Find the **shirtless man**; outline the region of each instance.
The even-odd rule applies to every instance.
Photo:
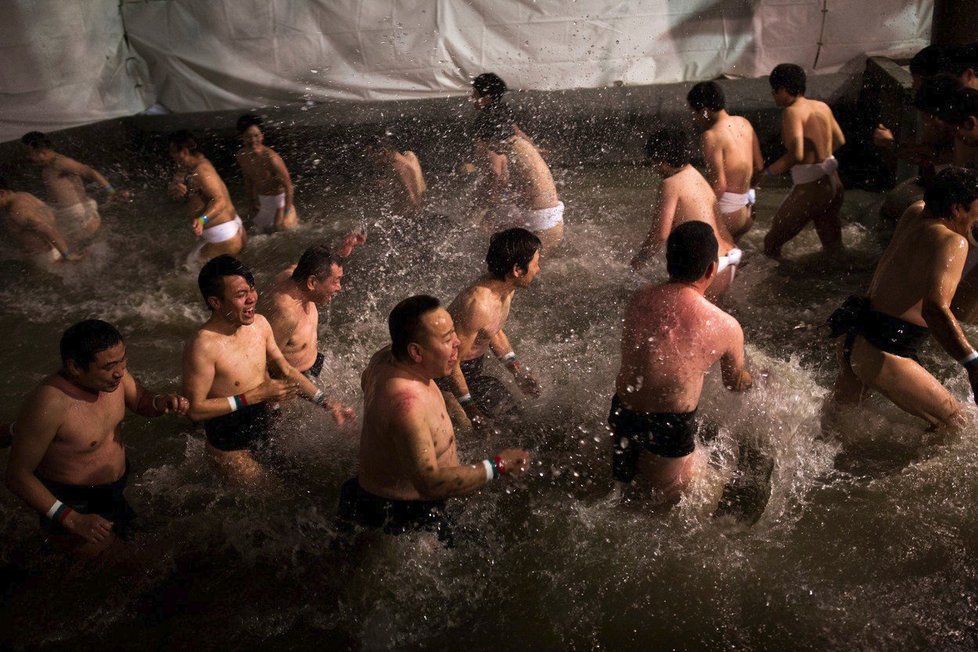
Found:
[[[749,186],[754,173],[763,167],[759,141],[751,124],[747,119],[726,113],[724,92],[714,81],[697,83],[687,95],[687,101],[697,125],[705,130],[702,135],[702,148],[708,171],[707,175],[718,201],[718,210],[721,220],[735,242],[750,229],[753,223],[752,208],[756,200],[755,191]]]
[[[456,419],[462,410],[475,427],[483,425],[487,415],[495,416],[512,408],[509,393],[496,379],[483,373],[483,364],[489,349],[512,374],[523,394],[534,396],[541,394],[539,384],[527,368],[522,366],[503,328],[507,321],[516,290],[528,287],[539,272],[541,243],[538,237],[523,228],[512,228],[492,235],[486,259],[488,273],[464,289],[448,307],[459,339],[458,363],[453,366],[450,376],[438,380],[438,384],[445,393],[445,399]]]
[[[250,203],[252,221],[257,230],[262,233],[287,230],[299,225],[293,202],[293,186],[288,170],[280,156],[272,149],[264,145],[261,118],[255,115],[242,115],[236,123],[242,146],[234,156],[244,176],[246,194]]]
[[[487,225],[494,231],[512,227],[522,227],[532,232],[541,239],[543,251],[560,243],[564,235],[563,204],[559,199],[550,169],[532,143],[523,135],[515,130],[512,118],[500,114],[496,119],[482,122],[476,135],[492,151],[506,157],[507,182],[513,195],[513,203],[502,203],[486,215]]]
[[[28,159],[42,170],[42,180],[48,194],[48,200],[54,209],[56,218],[62,231],[74,242],[90,239],[99,229],[101,222],[96,201],[88,196],[84,186],[84,182],[97,183],[110,199],[127,197],[128,193],[124,191],[118,192],[102,174],[90,167],[54,151],[48,137],[40,132],[34,131],[26,134],[21,138]]]
[[[275,412],[273,404],[298,392],[311,401],[330,411],[339,425],[353,416],[349,409],[334,401],[327,400],[324,393],[286,361],[277,345],[268,321],[254,310],[258,297],[251,272],[232,256],[221,255],[204,264],[198,278],[200,291],[211,312],[210,319],[187,341],[183,356],[183,387],[190,404],[189,416],[195,421],[203,421],[207,442],[206,449],[219,472],[225,479],[252,485],[265,483],[266,475],[253,455],[261,452],[267,443]],[[271,379],[267,371],[270,367],[280,379]]]
[[[127,409],[145,417],[154,417],[169,413],[186,414],[189,405],[186,399],[174,394],[158,395],[144,388],[127,370],[126,347],[120,334],[113,326],[101,320],[88,320],[76,324],[65,331],[60,344],[62,367],[58,372],[45,378],[26,399],[13,427],[13,441],[6,473],[6,486],[41,516],[41,524],[57,545],[80,558],[92,558],[104,552],[126,536],[128,526],[134,514],[123,494],[129,471],[120,426]]]
[[[81,259],[81,254],[72,252],[67,241],[58,230],[53,213],[47,205],[29,193],[12,191],[5,179],[0,178],[0,211],[5,215],[4,224],[9,237],[28,261],[39,267],[44,268],[51,264],[66,261],[74,262]]]
[[[231,201],[226,187],[211,163],[198,149],[197,141],[188,131],[182,130],[169,136],[169,155],[178,167],[170,185],[170,193],[174,199],[187,199],[187,210],[192,219],[191,226],[195,235],[203,237],[203,241],[187,258],[187,267],[196,267],[221,254],[236,254],[242,250],[245,244],[244,226]]]
[[[420,216],[424,207],[425,192],[427,187],[418,157],[412,150],[400,151],[391,132],[387,131],[377,139],[368,152],[374,163],[381,172],[380,185],[385,192],[385,198],[393,214],[406,217],[415,217]]]
[[[635,293],[626,309],[621,348],[621,367],[616,382],[616,390],[608,420],[613,436],[613,478],[637,489],[651,490],[663,503],[676,503],[693,478],[695,465],[696,410],[701,396],[705,373],[719,360],[724,385],[730,390],[741,392],[751,387],[753,377],[746,371],[742,328],[735,319],[704,298],[704,294],[716,275],[718,245],[712,228],[707,223],[692,221],[678,226],[668,237],[666,254],[669,282],[644,286]],[[631,485],[637,474],[643,481],[639,487]]]
[[[832,153],[845,143],[845,138],[828,104],[805,97],[806,75],[802,68],[794,64],[779,64],[772,72],[769,79],[775,104],[784,109],[782,116],[782,141],[786,149],[785,154],[755,175],[753,186],[757,186],[764,176],[778,176],[790,170],[793,182],[792,190],[779,207],[773,219],[771,228],[764,240],[764,254],[773,258],[779,258],[784,245],[800,233],[809,221],[813,222],[823,248],[830,250],[842,248],[841,223],[838,215],[842,205],[844,190],[837,172],[838,164]]]
[[[519,476],[527,470],[530,455],[524,450],[504,449],[492,458],[466,465],[460,463],[453,429],[442,395],[434,380],[450,373],[457,366],[459,342],[449,314],[434,297],[419,295],[403,300],[392,310],[388,320],[391,344],[374,354],[363,374],[364,414],[359,453],[359,476],[346,481],[341,490],[339,514],[343,519],[393,535],[420,530],[435,532],[444,543],[452,544],[452,523],[445,510],[447,498],[466,496],[502,475]]]
[[[717,219],[716,198],[714,190],[698,170],[691,165],[692,147],[689,137],[683,130],[674,127],[661,129],[650,135],[646,144],[647,159],[663,179],[654,210],[651,227],[645,240],[630,263],[636,271],[643,269],[647,263],[665,244],[671,232],[681,224],[691,221],[703,222],[712,227],[718,244],[719,270],[713,277],[707,295],[712,301],[720,296],[730,287],[742,255],[722,222]]]
[[[951,309],[952,298],[959,283],[970,243],[976,244],[974,231],[978,217],[978,173],[963,168],[950,167],[939,172],[925,193],[923,213],[916,216],[912,208],[904,215],[878,265],[866,297],[851,297],[829,319],[833,337],[838,338],[837,356],[840,369],[832,397],[836,404],[857,404],[870,388],[877,389],[902,409],[925,420],[933,428],[957,429],[964,425],[962,408],[950,392],[916,360],[916,351],[931,335],[946,352],[964,366],[973,392],[978,392],[978,354],[969,343]]]

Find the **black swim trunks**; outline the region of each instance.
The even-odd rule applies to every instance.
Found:
[[[100,485],[72,485],[49,480],[39,475],[35,475],[47,489],[59,500],[81,514],[97,514],[113,523],[113,532],[122,539],[127,538],[131,522],[135,516],[135,512],[125,499],[124,490],[127,484],[129,470],[128,463],[122,476],[114,482]],[[68,530],[60,524],[42,516],[41,521],[42,528],[54,534],[68,534]]]
[[[275,411],[265,402],[246,406],[232,413],[210,419],[204,423],[205,432],[208,443],[220,451],[256,450],[268,443],[269,432],[275,421]]]
[[[695,448],[695,438],[698,428],[695,410],[688,413],[652,413],[635,411],[623,406],[618,396],[614,395],[608,420],[612,432],[614,448],[613,457],[612,474],[615,480],[628,483],[634,478],[641,450],[663,457],[678,458],[691,454]]]
[[[837,338],[842,335],[846,335],[843,351],[844,359],[849,363],[854,342],[857,335],[861,336],[868,342],[879,350],[918,361],[917,352],[929,336],[929,329],[871,309],[869,299],[865,297],[851,296],[828,318],[827,323],[830,328],[830,337]]]
[[[502,381],[493,376],[483,373],[484,362],[487,356],[484,355],[474,359],[460,362],[460,368],[468,386],[469,391],[477,407],[484,413],[491,416],[496,416],[512,414],[518,410],[518,405]],[[449,376],[435,380],[438,387],[445,392],[452,393],[452,384]]]
[[[314,364],[308,369],[302,372],[309,379],[314,381],[320,377],[324,365],[325,357],[322,352],[317,352],[317,355]]]
[[[395,536],[408,532],[424,531],[437,534],[439,541],[449,547],[454,545],[455,525],[453,520],[446,511],[446,501],[398,500],[383,498],[366,491],[358,484],[358,479],[354,477],[347,480],[341,487],[338,509],[338,516],[341,522],[350,523],[373,529],[381,529],[384,533]]]

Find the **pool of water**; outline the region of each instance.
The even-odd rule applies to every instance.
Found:
[[[7,491],[0,494],[0,562],[4,563],[0,647],[229,649],[329,648],[618,649],[646,648],[973,649],[978,645],[978,517],[972,505],[978,482],[972,427],[962,437],[934,442],[919,423],[878,398],[842,418],[842,437],[821,434],[821,406],[836,372],[833,349],[817,328],[847,294],[865,289],[880,249],[867,220],[880,198],[853,191],[846,196],[845,258],[826,258],[810,228],[785,249],[786,262],[773,264],[757,252],[784,189],[761,192],[756,228],[741,242],[748,255],[725,305],[744,325],[749,363],[768,377],[743,397],[725,392],[715,370],[706,383],[700,412],[721,426],[695,489],[666,517],[617,505],[612,495],[609,438],[604,424],[613,390],[624,304],[642,281],[626,264],[646,233],[656,180],[645,167],[556,170],[569,230],[562,250],[545,258],[535,286],[517,294],[507,331],[522,359],[539,374],[545,389],[517,428],[487,437],[460,436],[461,458],[477,460],[504,445],[523,445],[533,453],[532,473],[517,481],[497,482],[466,500],[458,521],[478,533],[449,551],[407,535],[350,548],[339,545],[333,518],[340,483],[355,472],[357,431],[337,429],[325,414],[302,402],[290,407],[292,421],[278,433],[280,490],[259,495],[222,488],[207,467],[202,437],[186,420],[128,418],[124,426],[132,472],[128,498],[142,517],[125,573],[72,565],[43,544],[35,516]],[[162,173],[133,180],[135,203],[105,210],[105,232],[86,260],[54,277],[28,273],[8,252],[0,252],[0,326],[8,344],[0,350],[0,421],[12,420],[25,393],[57,366],[57,338],[70,323],[95,316],[116,323],[127,339],[131,371],[152,389],[178,389],[182,343],[206,317],[193,274],[179,267],[194,241],[179,207],[160,200]],[[323,319],[320,341],[330,354],[325,375],[345,401],[360,406],[359,375],[370,355],[387,342],[386,315],[397,300],[423,291],[450,301],[462,285],[482,272],[487,236],[464,225],[468,180],[448,174],[429,179],[433,207],[460,225],[409,252],[374,198],[355,185],[307,180],[297,189],[297,205],[306,222],[294,234],[253,237],[242,257],[257,273],[259,291],[308,245],[362,224],[370,236],[346,266],[345,287]],[[774,459],[771,501],[753,527],[711,519],[712,509],[744,437],[757,439]],[[931,342],[922,358],[962,402],[971,401],[965,375]],[[661,261],[648,271],[651,279],[665,276]]]

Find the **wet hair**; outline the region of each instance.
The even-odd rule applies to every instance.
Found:
[[[236,125],[238,133],[242,133],[251,126],[258,127],[260,130],[264,122],[260,116],[253,114],[244,114],[238,118]]]
[[[66,368],[68,360],[72,360],[77,365],[83,369],[87,369],[94,360],[97,354],[123,342],[122,336],[116,328],[107,322],[96,319],[89,319],[70,326],[63,334],[60,341],[60,353],[63,364]]]
[[[481,111],[476,121],[475,138],[490,143],[498,143],[512,137],[515,133],[514,127],[515,121],[512,110],[507,104],[499,102]]]
[[[190,131],[186,130],[180,130],[170,134],[167,139],[168,144],[176,147],[179,149],[187,149],[193,154],[198,152],[198,141]]]
[[[970,69],[978,75],[978,43],[971,43],[963,45],[955,45],[947,47],[944,53],[942,71],[950,73],[958,78]]]
[[[957,89],[961,87],[961,83],[957,77],[946,73],[942,73],[923,80],[915,95],[914,105],[917,110],[932,115],[939,115],[944,107],[949,103],[949,99],[953,97]]]
[[[718,261],[718,242],[713,229],[709,224],[699,221],[690,221],[682,224],[674,229],[667,239],[666,248],[667,270],[670,280],[680,282],[694,282],[704,277],[711,263]]]
[[[951,166],[940,171],[934,178],[924,193],[925,209],[936,217],[947,218],[951,216],[952,205],[961,205],[967,210],[978,197],[978,172],[963,167]]]
[[[9,183],[5,177],[0,176],[0,191],[13,191]]]
[[[391,312],[388,319],[388,326],[391,339],[391,350],[394,357],[400,361],[407,361],[407,348],[410,343],[419,341],[422,335],[422,325],[421,320],[424,315],[439,308],[441,305],[438,299],[429,295],[416,295],[403,300],[396,305]]]
[[[719,111],[725,109],[725,97],[723,92],[719,85],[712,81],[706,81],[695,84],[687,95],[687,101],[693,109],[699,111],[706,108],[712,111]]]
[[[486,261],[489,273],[495,279],[504,280],[516,265],[521,270],[526,271],[535,254],[541,247],[541,240],[533,233],[523,228],[516,227],[494,233],[491,237],[486,257]]]
[[[341,258],[332,252],[328,246],[323,244],[317,244],[306,249],[299,259],[298,263],[291,276],[292,280],[300,284],[304,284],[310,276],[316,276],[321,278],[330,274],[332,265],[342,267],[343,263]]]
[[[934,114],[940,119],[948,124],[959,125],[965,122],[971,117],[978,117],[978,90],[967,87],[959,87],[943,99],[943,103],[936,107]]]
[[[477,92],[479,96],[487,96],[491,98],[491,103],[498,102],[508,89],[506,83],[499,76],[494,73],[483,73],[475,77],[472,82],[473,89]]]
[[[909,62],[909,69],[911,74],[923,77],[930,77],[942,72],[945,63],[945,51],[943,47],[939,45],[933,44],[925,47],[916,53]]]
[[[769,81],[772,90],[784,89],[790,94],[794,96],[804,95],[806,88],[807,77],[804,69],[795,64],[787,63],[777,64],[770,74]]]
[[[240,276],[248,282],[249,286],[254,287],[255,283],[253,274],[247,267],[236,258],[225,253],[210,260],[201,269],[198,276],[198,286],[206,304],[210,307],[207,303],[208,298],[215,297],[223,300],[224,284],[224,278],[230,276]]]
[[[400,151],[400,140],[396,132],[389,128],[385,127],[373,135],[369,141],[368,145],[373,148],[380,151],[388,151],[393,150]]]
[[[645,154],[650,161],[662,162],[674,167],[683,167],[691,162],[693,154],[693,145],[688,133],[683,129],[677,126],[660,128],[649,135],[645,145]]]
[[[22,144],[37,150],[52,149],[52,144],[47,135],[39,131],[32,131],[23,135],[21,139]]]

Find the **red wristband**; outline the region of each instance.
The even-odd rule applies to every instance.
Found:
[[[245,393],[242,393],[238,395],[238,399],[239,399],[242,406],[248,406],[249,404],[245,397]]]
[[[61,513],[57,515],[57,522],[63,525],[65,520],[74,510],[67,506],[64,506],[64,509],[60,510]]]
[[[499,474],[502,475],[506,474],[506,467],[505,463],[500,456],[495,456],[494,463]]]

